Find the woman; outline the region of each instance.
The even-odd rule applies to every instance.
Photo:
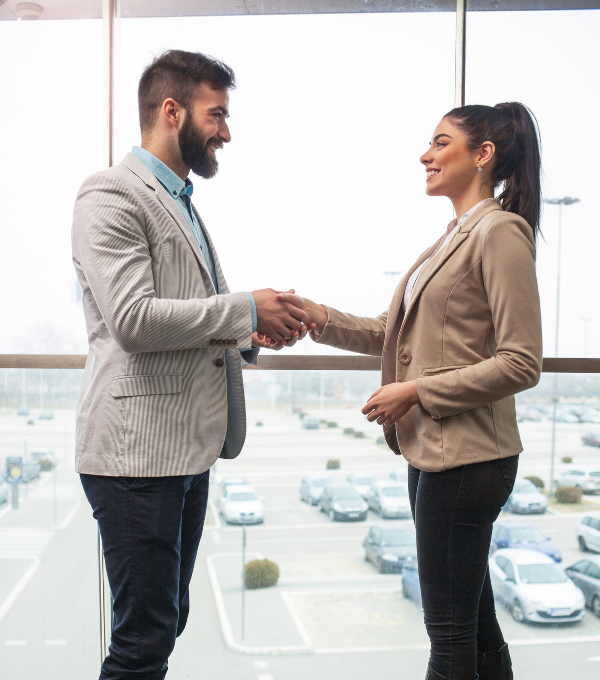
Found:
[[[420,256],[399,285],[388,311],[376,318],[357,317],[305,300],[305,307],[316,327],[310,334],[315,341],[359,353],[382,356],[382,387],[374,393],[363,409],[369,420],[382,424],[390,449],[408,459],[410,500],[416,528],[419,571],[425,620],[432,647],[427,675],[428,680],[506,680],[512,677],[510,656],[497,621],[487,563],[492,527],[513,488],[521,445],[515,415],[514,394],[532,387],[539,381],[542,358],[541,322],[535,267],[535,245],[540,215],[540,157],[536,124],[527,108],[515,102],[494,106],[468,106],[451,110],[437,126],[429,149],[420,159],[426,170],[426,194],[449,197],[458,217],[447,226],[446,233]],[[280,298],[301,303],[296,296],[284,295]]]

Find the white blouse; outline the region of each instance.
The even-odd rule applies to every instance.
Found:
[[[417,281],[422,271],[434,255],[446,248],[454,236],[459,230],[461,226],[472,213],[479,207],[488,201],[495,200],[492,198],[488,198],[479,202],[457,220],[456,218],[450,222],[447,228],[446,235],[432,255],[419,266],[411,275],[406,285],[403,299],[404,311],[408,310],[414,288]]]

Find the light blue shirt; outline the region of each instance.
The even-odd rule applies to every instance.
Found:
[[[193,193],[193,184],[188,178],[184,181],[167,166],[150,152],[140,147],[133,147],[132,152],[154,175],[173,199],[190,228],[197,242],[210,274],[216,292],[219,293],[215,266],[213,257],[201,224],[191,203],[191,197]],[[256,332],[257,322],[256,304],[252,294],[247,292],[251,305],[252,333]],[[190,210],[183,196],[189,197]]]

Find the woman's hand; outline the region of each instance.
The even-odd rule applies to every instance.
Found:
[[[309,326],[302,326],[300,332],[293,331],[292,338],[286,341],[276,341],[262,333],[252,333],[252,346],[255,348],[264,348],[278,351],[285,347],[292,347],[300,340],[304,339],[307,333],[315,328],[315,324],[310,323]]]
[[[328,315],[326,309],[321,305],[307,298],[295,294],[292,292],[281,293],[277,295],[277,299],[291,304],[306,312],[310,318],[311,324],[309,330],[316,329],[318,333],[322,333],[328,319]]]
[[[420,399],[417,391],[416,382],[415,380],[407,382],[385,385],[371,395],[367,403],[362,409],[362,413],[366,415],[368,420],[372,422],[376,420],[378,424],[389,426],[395,423],[407,413],[412,406],[420,403]]]

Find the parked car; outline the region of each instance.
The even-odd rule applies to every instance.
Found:
[[[389,478],[396,482],[400,482],[406,484],[408,483],[408,469],[401,469],[399,470],[394,470],[389,473]]]
[[[224,491],[219,500],[219,510],[226,522],[236,524],[247,524],[262,523],[264,519],[264,507],[262,501],[257,495],[253,487],[249,485],[235,484],[227,486]]]
[[[9,490],[9,485],[6,481],[4,475],[0,475],[0,503],[8,502]]]
[[[582,443],[589,446],[600,447],[600,433],[588,433],[582,436]]]
[[[500,549],[489,559],[489,570],[494,596],[509,608],[515,621],[523,623],[529,621],[551,623],[580,621],[585,616],[585,600],[582,592],[548,556],[534,550]]]
[[[524,479],[516,479],[512,492],[506,504],[503,509],[513,513],[521,513],[525,514],[538,513],[545,513],[547,508],[548,501],[546,497],[530,480]]]
[[[565,570],[567,574],[575,584],[575,585],[581,589],[584,595],[586,604],[596,616],[600,618],[600,556],[592,556],[576,563]]]
[[[578,416],[570,412],[566,411],[557,411],[555,418],[556,422],[573,424],[581,422]]]
[[[303,429],[319,429],[319,422],[317,418],[308,416],[306,416],[301,420],[301,425]]]
[[[324,475],[315,475],[317,474],[303,477],[300,485],[300,499],[314,506],[318,504],[320,497],[325,486],[332,484],[333,482],[331,477]]]
[[[360,472],[352,472],[347,477],[347,482],[352,485],[357,492],[367,501],[371,485],[378,480],[374,475]]]
[[[319,500],[319,508],[321,512],[326,512],[332,521],[353,519],[359,521],[365,521],[367,516],[368,505],[354,487],[348,484],[332,484],[324,488]]]
[[[41,420],[52,420],[53,418],[53,413],[51,410],[45,409],[41,409],[38,415],[38,419]]]
[[[577,539],[581,550],[585,552],[589,550],[600,551],[600,511],[592,511],[585,514],[578,525],[577,532]]]
[[[413,527],[405,524],[380,523],[373,525],[362,544],[365,550],[365,559],[379,568],[380,573],[400,573],[407,559],[416,560],[416,535]]]
[[[20,416],[29,416],[30,412],[29,406],[25,405],[21,405],[17,410],[17,415]]]
[[[590,468],[575,466],[561,473],[559,477],[555,480],[555,485],[563,487],[577,487],[583,492],[600,492],[600,466]]]
[[[237,485],[247,485],[247,480],[243,478],[239,477],[231,477],[227,478],[224,478],[221,482],[219,486],[219,494],[222,495],[228,486]]]
[[[41,471],[48,471],[54,468],[56,464],[56,458],[53,452],[49,449],[36,449],[30,452],[29,456],[31,460],[39,465]]]
[[[39,464],[33,461],[29,460],[24,460],[21,467],[22,471],[22,483],[28,483],[40,477],[40,472],[41,472]]]
[[[411,517],[411,510],[407,487],[403,484],[392,481],[377,481],[372,484],[367,495],[367,500],[369,507],[383,518],[404,518]]]
[[[420,583],[418,571],[418,564],[416,559],[407,559],[403,566],[401,580],[402,578],[402,593],[405,598],[413,600],[420,605],[422,605],[422,600],[421,596]]]
[[[562,558],[559,548],[552,542],[550,538],[545,536],[534,526],[520,522],[495,522],[493,529],[490,550],[490,555],[500,549],[512,548],[517,549],[525,548],[531,550],[538,551],[550,557],[557,563],[562,562]]]

